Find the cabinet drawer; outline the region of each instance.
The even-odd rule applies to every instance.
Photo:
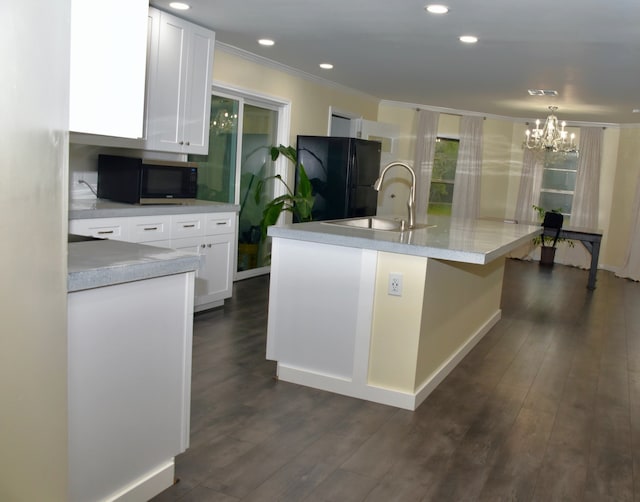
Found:
[[[205,221],[205,229],[204,231],[205,235],[213,235],[233,233],[235,232],[235,213],[214,213],[206,216]]]
[[[143,217],[134,217],[129,219],[129,240],[133,242],[149,242],[170,239],[170,216],[147,216]]]
[[[204,216],[199,214],[189,214],[187,215],[176,215],[171,217],[171,238],[173,239],[186,237],[199,236],[203,235],[204,227]]]
[[[69,221],[69,232],[75,234],[117,240],[128,240],[128,235],[126,223],[120,218],[101,218],[97,219],[73,220]]]

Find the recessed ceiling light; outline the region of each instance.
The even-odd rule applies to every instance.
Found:
[[[264,38],[266,39],[259,39],[258,42],[260,45],[267,46],[272,46],[276,43],[273,40]]]
[[[333,65],[329,63],[322,63],[318,66],[323,69],[333,69]]]
[[[474,36],[467,35],[465,36],[460,36],[459,39],[461,42],[471,44],[476,43],[478,40],[478,38]]]
[[[445,14],[449,12],[449,8],[444,5],[438,4],[431,4],[426,6],[425,5],[425,10],[433,14]]]
[[[190,5],[187,4],[182,2],[172,2],[168,5],[172,8],[176,10],[186,10],[190,9]]]

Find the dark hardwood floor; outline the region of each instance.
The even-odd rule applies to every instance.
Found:
[[[158,501],[508,501],[640,501],[640,285],[599,270],[596,291],[586,290],[587,271],[558,265],[549,271],[536,263],[508,260],[502,300],[503,318],[414,413],[273,380],[275,364],[264,359],[269,278],[263,277],[235,283],[233,299],[222,308],[197,315],[194,325],[191,447],[176,459],[179,482],[154,499]]]

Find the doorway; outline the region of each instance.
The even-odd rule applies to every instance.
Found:
[[[261,239],[260,223],[264,206],[279,193],[280,187],[272,183],[266,184],[258,195],[259,181],[279,173],[287,181],[287,171],[280,161],[273,163],[270,157],[270,146],[288,143],[289,125],[289,103],[255,95],[249,92],[214,86],[212,93],[209,151],[207,155],[190,155],[189,160],[199,163],[198,199],[237,204],[240,208],[238,215],[238,250],[234,281],[269,273],[271,238]]]

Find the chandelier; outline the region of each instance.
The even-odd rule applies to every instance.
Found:
[[[570,153],[578,153],[578,148],[575,142],[575,134],[569,135],[565,129],[566,125],[565,121],[559,122],[554,114],[558,107],[554,106],[549,106],[550,114],[546,119],[543,128],[540,127],[541,121],[536,119],[536,129],[525,131],[525,139],[522,146],[532,150],[543,150],[555,152]]]
[[[221,134],[226,133],[235,132],[237,126],[238,114],[234,113],[230,113],[225,110],[218,110],[215,116],[210,124],[210,128],[215,130],[215,134]]]

